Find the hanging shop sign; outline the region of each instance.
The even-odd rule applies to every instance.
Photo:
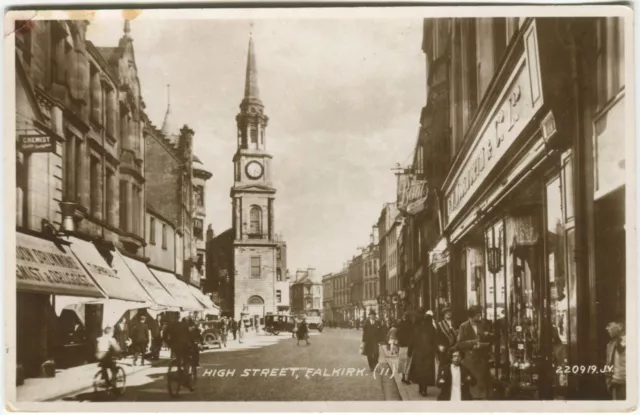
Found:
[[[523,55],[493,108],[486,120],[465,158],[446,191],[445,198],[447,211],[446,224],[450,224],[460,213],[481,185],[512,146],[516,139],[527,125],[542,107],[543,103],[536,48],[531,52]]]
[[[54,242],[21,233],[16,233],[16,277],[18,290],[49,294],[88,297],[104,297],[94,282],[71,252],[65,247],[56,245]]]
[[[428,188],[427,181],[416,179],[412,176],[409,176],[403,183],[399,194],[398,209],[405,214],[414,215],[420,212],[425,208],[428,195]]]
[[[26,134],[19,136],[18,145],[18,150],[24,153],[49,152],[55,152],[55,142],[54,138],[49,135],[45,134]]]

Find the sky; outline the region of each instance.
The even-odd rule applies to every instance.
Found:
[[[175,126],[189,125],[195,132],[194,151],[213,176],[205,187],[207,219],[217,235],[231,227],[231,201],[228,193],[233,183],[232,157],[236,149],[236,116],[243,96],[249,34],[254,38],[261,100],[270,119],[266,132],[267,149],[273,156],[272,167],[273,185],[277,189],[275,205],[275,229],[287,242],[289,271],[312,266],[320,275],[339,271],[344,263],[366,245],[384,203],[396,201],[396,177],[392,170],[397,163],[408,164],[417,139],[420,112],[426,101],[426,78],[425,57],[421,49],[423,19],[260,19],[159,20],[135,19],[130,23],[142,93],[147,113],[154,124],[161,128],[167,105],[167,84],[171,84],[171,107]],[[116,46],[123,33],[123,20],[92,20],[86,38],[98,46]]]

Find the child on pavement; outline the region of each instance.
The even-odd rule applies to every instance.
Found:
[[[398,331],[397,325],[398,324],[394,322],[389,330],[387,334],[387,340],[389,347],[390,352],[392,356],[394,356],[398,355],[399,350],[398,346],[397,329]]]

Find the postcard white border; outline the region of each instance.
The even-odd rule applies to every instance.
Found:
[[[140,20],[153,19],[316,19],[320,18],[343,19],[378,19],[438,17],[502,17],[619,16],[625,19],[626,95],[627,193],[626,203],[627,221],[627,350],[632,352],[627,355],[628,368],[637,368],[637,273],[636,214],[636,150],[634,65],[635,61],[635,24],[633,11],[630,7],[617,5],[602,5],[514,6],[506,5],[496,6],[361,7],[240,9],[145,9],[135,18]],[[467,412],[565,412],[632,412],[637,405],[638,371],[629,370],[627,382],[628,401],[491,401],[454,403],[431,401],[369,402],[316,402],[312,401],[290,402],[165,402],[151,403],[129,402],[91,403],[56,402],[16,402],[15,371],[15,278],[5,278],[5,408],[10,411],[67,412],[298,412]],[[15,109],[15,48],[14,35],[7,31],[13,20],[34,16],[24,11],[11,11],[5,14],[4,90],[5,128],[4,152],[5,204],[5,276],[15,275],[15,233],[15,198],[13,191],[15,184]],[[38,12],[34,19],[122,19],[122,10],[98,10],[91,12],[61,10]],[[137,4],[153,5],[149,2]]]

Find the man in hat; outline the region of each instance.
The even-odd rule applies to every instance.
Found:
[[[374,370],[378,363],[379,355],[379,344],[383,339],[384,336],[380,322],[376,318],[376,312],[372,309],[369,313],[369,317],[363,327],[363,333],[362,340],[364,353],[367,357],[368,363],[371,370]]]
[[[453,324],[452,319],[452,311],[448,308],[444,308],[442,311],[443,319],[437,323],[437,335],[438,355],[438,359],[441,363],[445,361],[450,349],[456,342],[458,333]]]

